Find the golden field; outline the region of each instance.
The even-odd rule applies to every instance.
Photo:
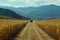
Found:
[[[48,34],[56,39],[56,40],[60,40],[60,20],[45,20],[41,21],[36,21],[36,24]]]
[[[12,40],[13,37],[17,35],[16,34],[22,30],[28,22],[24,20],[23,21],[21,20],[12,20],[0,19],[0,40]]]

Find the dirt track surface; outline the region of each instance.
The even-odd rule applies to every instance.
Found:
[[[30,22],[26,25],[26,27],[19,33],[21,34],[18,34],[16,38],[13,40],[56,40],[47,34],[41,29],[33,22],[34,23]]]

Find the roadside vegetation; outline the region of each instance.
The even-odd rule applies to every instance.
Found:
[[[0,40],[12,40],[13,37],[17,35],[16,34],[22,30],[28,22],[23,20],[24,21],[20,20],[9,20],[3,19],[5,20],[1,19],[0,20]]]
[[[45,20],[41,21],[36,21],[36,24],[48,34],[56,39],[56,40],[60,40],[60,20]]]

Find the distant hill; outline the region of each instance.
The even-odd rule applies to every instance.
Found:
[[[52,5],[46,5],[48,6],[43,6],[39,7],[32,12],[29,13],[28,16],[33,19],[44,20],[44,19],[48,20],[53,19],[60,19],[60,6]]]
[[[11,10],[15,12],[20,15],[27,17],[28,16],[30,12],[32,12],[38,8],[34,7],[24,7],[16,8],[8,6],[0,6],[0,8],[10,9]]]
[[[6,9],[0,8],[0,18],[7,18],[5,17],[10,18],[14,18],[22,20],[28,20],[29,18],[24,17],[15,13],[15,12],[8,9]]]
[[[56,6],[56,5],[45,5],[40,7],[24,7],[24,8],[13,8],[13,7],[8,7],[8,9],[15,11],[17,13],[21,15],[35,20],[50,20],[50,19],[60,19],[60,6]],[[20,12],[22,12],[20,13]],[[12,8],[12,9],[11,8]],[[21,14],[22,13],[22,14]]]

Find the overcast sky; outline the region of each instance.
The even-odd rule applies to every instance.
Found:
[[[31,7],[36,7],[44,5],[48,5],[52,4],[60,6],[60,0],[0,0],[0,6],[7,6],[20,7],[28,7],[33,6]]]

